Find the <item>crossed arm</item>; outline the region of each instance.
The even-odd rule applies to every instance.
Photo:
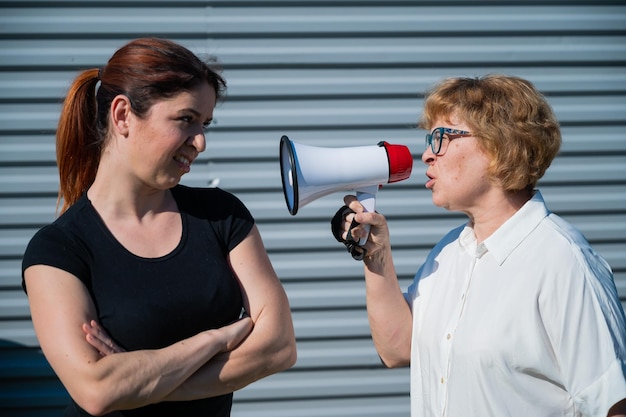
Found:
[[[76,277],[59,269],[43,265],[33,266],[24,271],[34,327],[42,349],[52,367],[74,400],[90,414],[99,415],[115,410],[130,409],[166,400],[179,401],[210,397],[235,391],[263,377],[292,366],[296,358],[294,332],[287,298],[267,256],[258,230],[254,227],[250,233],[230,254],[230,264],[241,286],[246,309],[251,315],[223,328],[206,331],[161,349],[126,352],[121,351],[103,356],[95,347],[87,343],[83,325],[91,323],[97,317],[95,308],[86,288]]]

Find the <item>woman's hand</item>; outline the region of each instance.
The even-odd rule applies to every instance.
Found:
[[[116,353],[125,352],[125,350],[116,344],[113,340],[101,326],[94,319],[89,322],[82,325],[82,329],[85,334],[85,337],[88,343],[98,350],[99,353],[102,357]]]
[[[208,330],[213,336],[222,340],[223,347],[221,352],[227,352],[231,351],[240,345],[243,340],[250,334],[254,326],[252,319],[248,316],[244,316],[244,317],[230,324],[217,329]]]
[[[237,347],[251,331],[253,326],[252,320],[248,317],[244,317],[236,322],[218,329],[208,330],[211,334],[222,347],[219,352],[229,351]],[[125,352],[126,350],[116,344],[104,329],[94,319],[89,322],[82,325],[82,329],[85,334],[87,342],[97,350],[102,357],[117,353]]]
[[[371,258],[378,254],[382,253],[386,248],[390,250],[389,233],[386,218],[381,214],[374,212],[366,212],[364,208],[354,195],[348,195],[344,197],[344,204],[356,213],[351,213],[345,216],[343,226],[344,233],[342,235],[343,239],[347,239],[347,232],[353,220],[360,224],[351,229],[352,238],[357,241],[363,238],[367,237],[367,241],[364,247],[367,251],[367,257]],[[363,225],[370,225],[369,233]]]

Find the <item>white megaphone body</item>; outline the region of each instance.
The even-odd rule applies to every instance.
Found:
[[[410,177],[413,160],[408,147],[401,145],[393,145],[381,141],[377,145],[335,148],[329,148],[306,145],[293,142],[286,136],[282,136],[280,143],[280,163],[283,191],[289,212],[295,216],[299,208],[323,196],[340,191],[356,191],[357,198],[368,212],[375,211],[376,194],[381,185],[401,181]],[[359,244],[364,245],[368,238],[362,238]]]

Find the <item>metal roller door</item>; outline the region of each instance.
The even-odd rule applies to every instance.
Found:
[[[28,241],[37,229],[54,219],[57,188],[54,136],[60,105],[70,81],[79,69],[102,66],[115,49],[135,37],[150,35],[172,38],[199,53],[216,54],[229,84],[226,101],[215,110],[215,124],[208,136],[207,149],[183,183],[200,186],[217,185],[238,195],[246,203],[257,220],[270,256],[291,301],[300,358],[294,368],[255,383],[235,394],[233,417],[378,417],[408,416],[408,369],[383,369],[371,342],[365,309],[362,269],[330,235],[328,220],[341,204],[341,195],[326,196],[302,209],[295,217],[288,214],[282,193],[278,157],[278,140],[284,133],[296,142],[329,147],[372,145],[381,140],[410,146],[415,159],[412,179],[384,187],[378,195],[377,209],[388,216],[400,282],[405,288],[428,251],[447,230],[463,221],[463,217],[434,207],[425,188],[421,156],[424,132],[415,129],[424,91],[442,77],[502,72],[529,78],[547,96],[563,125],[564,147],[539,186],[550,207],[580,228],[613,268],[621,298],[626,301],[626,8],[621,1],[334,1],[314,0],[148,1],[25,0],[0,2],[0,414],[8,416],[59,416],[68,397],[40,353],[30,320],[27,301],[20,287],[21,256]]]

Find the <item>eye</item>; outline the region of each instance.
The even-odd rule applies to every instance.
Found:
[[[206,131],[208,130],[211,124],[211,121],[205,121],[204,123],[203,121],[202,127],[203,125],[203,130]]]

